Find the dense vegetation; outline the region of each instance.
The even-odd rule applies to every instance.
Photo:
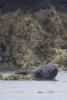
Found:
[[[24,11],[24,10],[18,7],[16,10],[9,10],[8,12],[7,8],[3,10],[0,9],[0,71],[16,70],[19,69],[31,69],[35,68],[44,64],[51,63],[58,63],[65,68],[67,67],[67,14],[59,11],[55,9],[55,7],[50,4],[50,9],[43,9],[41,8],[34,12],[33,13],[29,10],[25,12]]]

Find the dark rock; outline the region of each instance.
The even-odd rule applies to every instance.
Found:
[[[57,64],[47,64],[43,66],[33,70],[30,70],[26,71],[28,70],[17,71],[16,74],[21,74],[25,75],[30,74],[35,74],[36,78],[40,79],[51,80],[55,78],[58,72],[59,65]]]
[[[1,44],[1,48],[2,52],[5,52],[6,51],[6,47],[2,42]]]

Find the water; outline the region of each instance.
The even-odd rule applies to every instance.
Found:
[[[0,79],[0,100],[67,100],[67,72],[62,72],[64,73],[58,73],[57,78],[56,76],[57,81],[1,81]]]

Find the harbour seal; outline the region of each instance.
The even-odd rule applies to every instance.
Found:
[[[14,72],[17,74],[21,74],[25,75],[30,74],[34,74],[36,78],[44,79],[47,80],[51,80],[55,78],[58,72],[59,65],[57,64],[47,64],[45,65],[44,65],[40,67],[33,70],[21,70]]]

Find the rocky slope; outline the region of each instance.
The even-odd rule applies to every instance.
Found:
[[[31,69],[44,64],[49,63],[58,63],[62,66],[65,66],[66,69],[67,65],[67,27],[67,1],[65,0],[58,0],[58,2],[56,2],[57,0],[36,0],[0,0],[0,69],[1,71],[8,70],[26,69],[30,68]]]

